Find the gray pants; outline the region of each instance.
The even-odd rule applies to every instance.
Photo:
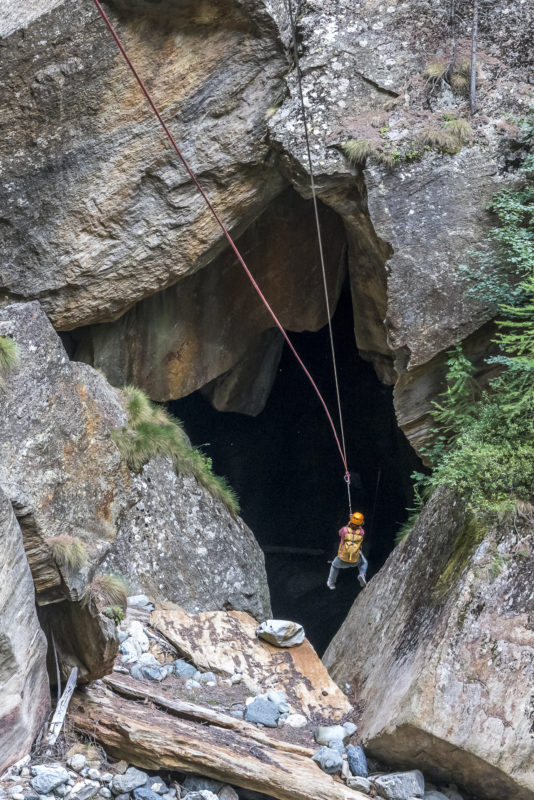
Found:
[[[328,582],[333,585],[336,583],[340,569],[354,568],[358,566],[358,574],[365,577],[368,566],[368,562],[363,553],[360,553],[357,561],[353,563],[345,562],[338,557],[333,560],[328,578]]]

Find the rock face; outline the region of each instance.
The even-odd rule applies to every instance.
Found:
[[[28,558],[36,587],[38,604],[65,599],[80,601],[89,575],[103,558],[115,536],[118,517],[126,506],[129,475],[121,466],[120,455],[109,431],[124,424],[126,416],[116,392],[99,373],[85,365],[70,362],[60,340],[37,302],[13,305],[0,311],[0,332],[13,338],[19,350],[19,364],[9,375],[0,400],[4,422],[0,430],[0,482],[14,506],[23,530]],[[76,570],[55,560],[53,552],[54,541],[67,535],[83,543],[88,559]]]
[[[92,3],[76,9],[66,0],[43,3],[23,11],[16,0],[6,0],[0,25],[4,53],[2,82],[8,89],[3,117],[0,156],[4,181],[0,285],[8,300],[39,298],[56,328],[68,329],[92,322],[113,319],[136,302],[206,265],[223,247],[222,234],[166,140]],[[272,167],[266,137],[266,113],[283,91],[281,78],[287,67],[275,21],[268,15],[265,2],[234,3],[229,0],[200,5],[193,0],[155,7],[145,3],[118,3],[109,12],[128,50],[193,167],[230,231],[242,231],[283,188],[286,180]],[[7,132],[20,131],[15,154]]]
[[[479,148],[472,148],[445,159],[437,153],[427,156],[424,162],[405,166],[395,173],[388,174],[374,166],[366,171],[370,215],[377,234],[392,245],[394,251],[388,260],[388,304],[385,322],[390,347],[394,351],[398,370],[403,372],[427,363],[436,355],[470,334],[487,320],[487,310],[482,306],[477,309],[474,299],[465,297],[465,284],[458,270],[459,265],[470,263],[470,252],[478,247],[487,230],[489,219],[486,207],[499,186],[498,164]]]
[[[443,127],[443,113],[459,119],[466,118],[466,97],[460,92],[455,95],[444,81],[430,81],[425,71],[429,65],[450,60],[451,32],[441,18],[439,2],[418,0],[381,7],[371,0],[351,5],[334,0],[307,0],[298,21],[304,98],[310,131],[312,161],[320,198],[343,216],[347,237],[357,345],[363,356],[372,360],[382,381],[396,383],[395,404],[401,425],[416,448],[428,437],[427,408],[411,408],[404,387],[408,382],[417,396],[427,393],[430,381],[425,368],[438,353],[469,335],[487,320],[487,311],[464,297],[459,265],[469,263],[469,252],[483,240],[492,221],[484,206],[506,179],[505,130],[502,124],[503,103],[520,116],[531,103],[527,77],[533,55],[525,37],[523,13],[503,3],[481,9],[478,49],[479,56],[478,95],[481,114],[470,119],[478,146],[468,143],[460,153],[440,156],[427,147],[420,161],[410,161],[418,137]],[[287,76],[289,94],[269,123],[272,139],[279,147],[286,173],[299,189],[305,192],[307,164],[295,70]],[[376,153],[390,154],[395,162],[392,170],[370,156],[363,171],[350,165],[338,148],[349,140],[363,141]],[[455,31],[458,65],[469,61],[469,15],[459,16]],[[507,22],[501,30],[492,23],[498,6]],[[513,29],[514,48],[503,46]],[[434,385],[430,401],[442,387]],[[526,12],[531,24],[533,11]]]
[[[478,796],[494,800],[506,797],[530,800],[534,797],[534,741],[532,727],[532,699],[534,688],[533,602],[531,580],[534,557],[534,517],[532,508],[521,509],[515,517],[488,531],[466,516],[463,506],[440,490],[426,506],[408,539],[392,553],[385,566],[355,602],[348,617],[324,655],[324,661],[335,681],[351,683],[362,709],[359,732],[367,752],[402,768],[418,766],[428,775],[445,782],[453,779]]]
[[[74,11],[66,0],[52,0],[22,10],[17,0],[8,0],[0,27],[5,53],[2,84],[9,87],[0,140],[0,159],[5,180],[0,257],[0,302],[38,298],[57,329],[78,329],[79,357],[101,366],[117,385],[132,379],[157,399],[176,398],[201,386],[217,408],[255,414],[264,406],[282,344],[230,258],[222,236],[165,140],[92,6]],[[408,399],[433,387],[434,361],[451,344],[475,332],[486,320],[488,311],[463,296],[458,267],[485,236],[491,221],[484,205],[508,178],[506,113],[520,115],[530,104],[532,8],[514,7],[503,0],[481,6],[478,48],[478,113],[468,119],[465,90],[428,76],[428,67],[449,63],[453,37],[437,0],[415,0],[382,8],[369,0],[354,5],[335,0],[308,0],[298,16],[298,37],[315,182],[320,200],[344,221],[357,345],[385,383],[398,383],[395,395],[399,420],[417,448],[429,433],[425,407],[418,416]],[[289,330],[315,329],[324,322],[323,312],[315,312],[323,291],[316,277],[313,226],[305,201],[286,207],[289,182],[305,199],[311,196],[296,71],[287,66],[292,33],[283,0],[218,0],[208,5],[185,0],[175,5],[123,1],[110,10],[129,51],[224,221],[258,270]],[[333,225],[322,208],[333,305],[336,297],[337,255],[343,244],[337,216]],[[456,15],[455,41],[457,69],[464,70],[470,54],[470,17],[463,12]],[[351,164],[339,150],[348,140],[365,141],[373,154],[365,166]],[[457,148],[439,146],[451,116],[468,128]],[[293,290],[304,285],[312,314],[306,316]],[[379,163],[376,153],[389,155],[392,168]],[[432,142],[418,150],[419,140]]]
[[[49,710],[50,700],[46,662],[46,639],[39,625],[35,609],[33,584],[23,547],[21,532],[8,498],[0,487],[0,735],[0,775],[11,764],[27,754],[41,726],[45,723]]]
[[[178,601],[190,612],[232,608],[246,611],[261,620],[271,614],[263,554],[252,533],[240,518],[234,519],[221,501],[217,502],[199,486],[194,477],[175,473],[169,458],[157,457],[149,462],[138,475],[132,475],[132,493],[135,499],[130,508],[123,514],[115,542],[103,568],[127,575],[132,590],[146,591],[156,599]]]
[[[169,459],[153,459],[139,475],[128,470],[111,435],[127,421],[119,393],[97,372],[88,365],[70,362],[57,336],[37,302],[10,306],[0,310],[0,335],[12,337],[18,346],[19,362],[6,379],[0,400],[4,422],[0,432],[0,482],[14,506],[23,532],[24,542],[46,628],[52,625],[65,674],[76,664],[82,681],[95,678],[109,671],[118,648],[114,622],[85,603],[86,588],[113,546],[113,555],[107,564],[129,576],[138,589],[151,591],[155,596],[181,602],[192,610],[240,607],[262,618],[271,614],[262,552],[248,528],[233,517],[189,476],[175,474]],[[74,567],[57,547],[66,542],[82,545],[85,557]]]

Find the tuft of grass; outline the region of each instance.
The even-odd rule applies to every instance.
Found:
[[[365,166],[367,159],[383,165],[391,169],[398,163],[398,159],[393,155],[379,149],[367,140],[350,140],[341,146],[341,150],[350,163],[361,168]]]
[[[419,135],[419,140],[423,146],[431,148],[443,153],[453,154],[458,152],[461,148],[460,144],[456,138],[448,131],[438,128],[425,128]]]
[[[118,605],[113,606],[104,608],[102,613],[109,618],[114,620],[116,626],[118,626],[125,618],[125,613],[122,607]]]
[[[467,144],[471,141],[473,134],[471,127],[468,121],[464,119],[451,118],[445,121],[443,126],[446,130],[454,139],[463,144]]]
[[[450,85],[453,93],[458,95],[467,96],[469,92],[470,81],[471,77],[471,63],[468,59],[460,63],[452,73],[450,77]]]
[[[348,140],[341,148],[344,154],[350,162],[356,166],[362,167],[365,166],[366,160],[375,153],[375,149],[371,143],[367,140]]]
[[[112,609],[116,607],[120,608],[123,614],[126,610],[128,591],[128,585],[126,580],[122,576],[115,574],[102,574],[96,576],[88,586],[85,592],[84,599],[87,604],[95,606],[98,610],[103,612],[107,608]]]
[[[19,357],[18,349],[16,343],[9,337],[0,336],[0,388],[2,387],[5,377],[10,370],[17,365]]]
[[[213,473],[211,459],[190,445],[179,421],[151,402],[144,392],[134,387],[125,387],[123,391],[128,419],[128,423],[122,430],[113,432],[113,438],[130,469],[139,470],[152,458],[157,455],[167,456],[172,460],[175,470],[180,473],[193,475],[202,486],[217,500],[223,502],[234,518],[239,512],[239,505],[236,495],[225,479]]]
[[[77,571],[87,564],[88,560],[88,555],[86,546],[84,542],[77,538],[66,535],[58,535],[47,540],[47,543],[57,564],[72,570]]]
[[[499,553],[495,553],[491,563],[490,570],[492,578],[496,579],[499,575],[501,571],[505,568],[510,558]]]
[[[424,70],[424,74],[427,78],[436,79],[436,80],[442,78],[445,74],[448,68],[446,64],[440,61],[436,61],[427,65]]]

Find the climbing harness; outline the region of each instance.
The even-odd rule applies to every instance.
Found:
[[[341,436],[341,441],[329,409],[314,379],[296,350],[278,318],[265,297],[249,269],[236,245],[217,212],[201,186],[195,174],[183,155],[175,140],[152,99],[150,94],[132,63],[116,31],[99,0],[92,0],[157,119],[187,172],[219,226],[254,288],[308,379],[321,403],[329,421],[345,471],[344,479],[347,485],[349,501],[349,507],[351,511],[350,481],[341,411],[339,389],[332,331],[322,242],[313,174],[311,167],[311,155],[305,118],[305,136],[310,166],[311,182],[320,252],[320,257],[324,284],[334,368]],[[300,68],[297,60],[297,74],[299,78],[301,105],[304,113],[304,107],[300,77]],[[294,41],[296,48],[293,14],[290,5],[290,18],[292,23]]]

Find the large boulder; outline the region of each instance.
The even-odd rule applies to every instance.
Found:
[[[224,609],[237,609],[248,612],[258,619],[264,619],[271,614],[263,553],[252,533],[240,517],[233,517],[222,501],[216,501],[197,481],[195,477],[176,472],[169,458],[155,457],[139,473],[132,475],[132,491],[135,501],[122,517],[115,542],[103,565],[105,569],[119,572],[127,577],[132,591],[148,592],[154,599],[178,602],[190,612]]]
[[[341,215],[346,227],[356,340],[361,354],[372,361],[379,376],[386,383],[397,383],[394,403],[404,430],[417,448],[428,438],[428,407],[442,388],[436,380],[433,359],[486,323],[489,311],[473,297],[466,297],[459,266],[472,263],[471,254],[484,240],[493,220],[485,208],[490,198],[509,181],[514,156],[506,156],[509,125],[503,118],[506,113],[522,116],[531,104],[532,53],[524,23],[532,23],[533,11],[511,6],[503,0],[480,7],[477,80],[478,114],[468,116],[465,90],[430,75],[433,69],[445,73],[450,59],[452,36],[455,42],[457,79],[468,69],[470,54],[470,14],[456,14],[454,34],[442,16],[439,0],[419,0],[379,6],[372,0],[349,4],[338,0],[306,0],[297,20],[303,95],[307,116],[313,168],[319,198]],[[310,181],[296,70],[285,78],[289,90],[279,110],[269,120],[270,134],[281,154],[281,166],[301,193],[308,195]],[[371,156],[352,165],[341,150],[348,141],[360,142]],[[450,120],[461,120],[466,132],[462,141],[443,146]],[[411,408],[407,383],[414,397],[425,395],[428,403]],[[493,24],[497,13],[504,25]]]
[[[35,737],[46,720],[50,705],[50,696],[46,666],[46,640],[38,621],[35,606],[34,588],[22,541],[22,534],[7,496],[0,487],[0,726],[0,775],[12,763],[23,757],[29,752]]]
[[[40,606],[54,605],[42,612],[48,623],[56,625],[56,640],[66,672],[75,663],[83,680],[96,677],[96,664],[102,675],[110,668],[118,644],[113,624],[87,598],[96,571],[117,570],[131,580],[134,589],[145,590],[159,598],[180,602],[192,610],[231,608],[244,609],[262,618],[270,614],[269,596],[262,553],[250,530],[191,476],[177,472],[169,458],[152,458],[139,473],[128,468],[112,435],[128,422],[123,395],[112,387],[101,374],[88,365],[70,361],[58,337],[38,303],[11,305],[0,310],[0,335],[12,337],[18,347],[18,364],[6,377],[0,401],[5,422],[0,431],[0,481],[18,514]],[[72,559],[74,544],[83,556]]]
[[[408,539],[394,550],[385,565],[356,600],[348,616],[326,652],[323,660],[335,680],[353,685],[355,704],[362,710],[358,729],[367,752],[400,768],[418,767],[439,782],[454,781],[478,797],[494,800],[511,797],[523,800],[534,799],[534,749],[532,703],[534,688],[534,600],[531,577],[534,566],[534,507],[522,507],[513,517],[487,530],[482,521],[467,516],[461,503],[442,489],[426,505]]]
[[[15,304],[0,310],[0,335],[11,336],[18,347],[18,364],[6,378],[0,400],[3,422],[0,431],[0,482],[14,506],[23,530],[25,545],[37,592],[37,601],[40,605],[66,598],[75,601],[81,600],[90,575],[103,558],[115,536],[118,518],[130,501],[128,495],[129,473],[123,467],[118,449],[111,436],[111,430],[124,424],[126,416],[117,393],[98,372],[86,365],[70,361],[59,338],[37,302],[25,304]],[[73,545],[73,540],[81,545],[82,553],[75,564],[65,548]]]
[[[0,29],[3,51],[0,81],[9,88],[3,110],[0,158],[3,177],[0,285],[7,300],[39,298],[56,328],[69,329],[86,323],[113,319],[141,299],[204,267],[224,247],[223,235],[165,137],[92,3],[74,7],[68,0],[53,0],[22,8],[18,0],[4,2]],[[241,3],[224,0],[200,5],[194,0],[177,3],[115,3],[107,9],[131,57],[160,107],[185,155],[230,230],[240,232],[287,184],[273,165],[266,139],[266,111],[278,101],[287,64],[276,25],[262,0]],[[18,131],[15,148],[8,131]]]
[[[0,303],[39,298],[57,329],[86,328],[76,333],[83,359],[100,366],[117,381],[134,380],[156,399],[175,398],[201,386],[217,408],[258,413],[270,389],[282,343],[239,275],[222,235],[166,141],[92,5],[75,10],[66,0],[52,0],[22,9],[18,0],[7,0],[0,28],[5,53],[3,83],[10,87],[0,140],[0,158],[4,179],[0,281]],[[344,222],[357,345],[385,383],[397,383],[395,402],[401,424],[418,448],[429,434],[426,408],[410,408],[406,384],[432,400],[436,394],[433,359],[486,322],[487,310],[463,294],[459,266],[485,236],[492,219],[484,210],[488,198],[504,184],[514,157],[507,157],[508,114],[521,115],[531,102],[531,9],[500,0],[480,7],[477,84],[479,113],[468,116],[465,90],[434,75],[447,71],[454,37],[457,79],[465,81],[470,55],[470,14],[456,13],[454,33],[443,18],[440,0],[417,0],[378,7],[374,0],[352,4],[337,0],[307,0],[300,9],[297,34],[312,161],[318,195]],[[292,289],[306,285],[306,306],[317,308],[323,292],[309,253],[317,261],[310,204],[303,201],[293,216],[283,213],[288,182],[309,201],[310,181],[296,69],[288,69],[292,34],[283,0],[214,0],[209,6],[189,0],[174,3],[116,0],[109,11],[130,53],[224,221],[253,263],[256,234],[261,235],[259,275],[271,291],[289,330],[314,329],[325,321],[322,313],[302,317]],[[342,244],[337,217],[334,234],[321,208],[334,308],[337,254]],[[350,163],[340,149],[349,139],[367,143],[371,155],[366,165]],[[464,125],[461,142],[440,146],[452,118]]]

